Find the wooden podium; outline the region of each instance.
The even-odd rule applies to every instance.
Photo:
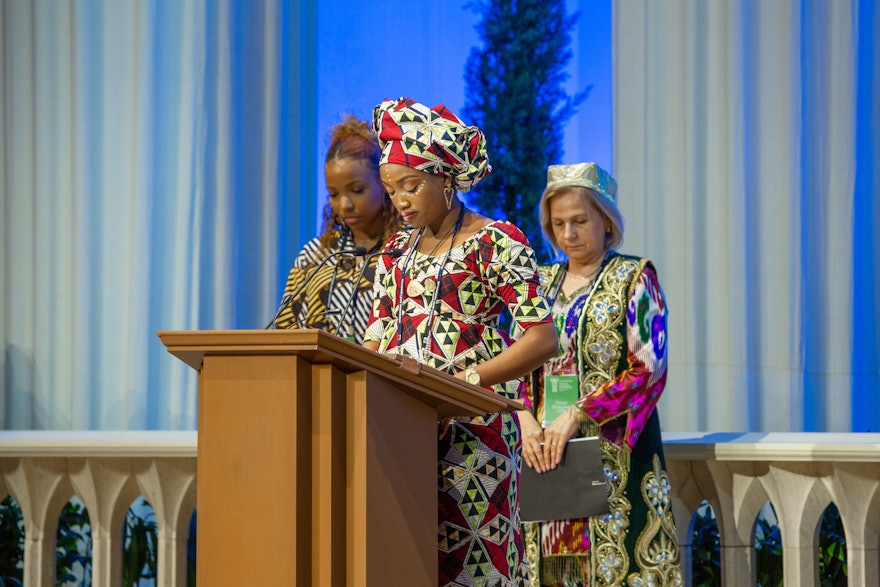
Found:
[[[232,331],[159,331],[159,336],[169,352],[198,371],[197,581],[199,587],[238,586],[431,586],[437,582],[437,418],[470,415],[522,408],[518,403],[412,361],[381,355],[318,330],[240,330]]]

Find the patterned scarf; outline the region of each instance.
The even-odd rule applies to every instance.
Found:
[[[382,152],[380,164],[395,163],[432,174],[450,176],[457,191],[467,192],[491,171],[486,151],[485,137],[478,127],[466,125],[442,104],[430,108],[409,98],[401,98],[397,100],[385,100],[373,110],[373,128],[378,137]]]

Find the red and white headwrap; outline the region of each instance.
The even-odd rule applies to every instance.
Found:
[[[478,127],[466,125],[442,104],[431,108],[406,97],[395,100],[385,100],[374,108],[372,123],[382,149],[380,164],[395,163],[426,172],[451,177],[456,191],[467,192],[492,170],[488,160],[485,137]]]

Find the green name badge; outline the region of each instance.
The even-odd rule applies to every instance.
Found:
[[[579,383],[577,375],[556,375],[554,376],[545,376],[545,395],[543,419],[542,425],[546,428],[560,415],[574,404],[579,399]]]

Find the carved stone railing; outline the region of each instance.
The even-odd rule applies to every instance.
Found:
[[[846,531],[849,586],[876,585],[880,572],[880,434],[720,434],[668,433],[664,435],[668,468],[675,494],[673,501],[686,572],[690,570],[691,521],[698,506],[706,500],[715,512],[721,538],[723,586],[736,587],[755,585],[754,527],[760,510],[769,501],[774,507],[782,535],[785,585],[818,587],[817,530],[822,514],[830,502],[837,506]],[[157,587],[184,587],[186,583],[186,545],[190,520],[196,504],[196,432],[16,432],[0,432],[0,500],[10,493],[21,507],[26,529],[24,583],[27,587],[53,585],[57,523],[63,505],[75,494],[88,508],[93,541],[92,584],[96,587],[120,586],[123,521],[128,508],[141,495],[149,501],[156,515],[159,543]]]
[[[667,466],[674,491],[673,506],[686,569],[690,570],[692,516],[702,501],[708,502],[714,510],[720,535],[723,586],[731,587],[755,585],[755,565],[754,530],[758,514],[768,501],[773,505],[782,539],[784,584],[802,587],[818,587],[818,531],[823,512],[832,501],[839,510],[846,538],[849,587],[877,586],[880,575],[880,434],[868,433],[837,434],[833,433],[707,433],[703,434],[665,433],[664,438]]]
[[[155,513],[158,537],[158,564],[156,586],[186,586],[186,545],[190,522],[196,503],[196,432],[76,432],[2,431],[0,435],[0,501],[10,493],[21,507],[25,528],[24,587],[55,585],[55,555],[58,520],[63,507],[75,494],[88,509],[92,540],[92,586],[97,587],[114,587],[122,584],[121,562],[124,519],[129,507],[141,495],[149,502]]]

